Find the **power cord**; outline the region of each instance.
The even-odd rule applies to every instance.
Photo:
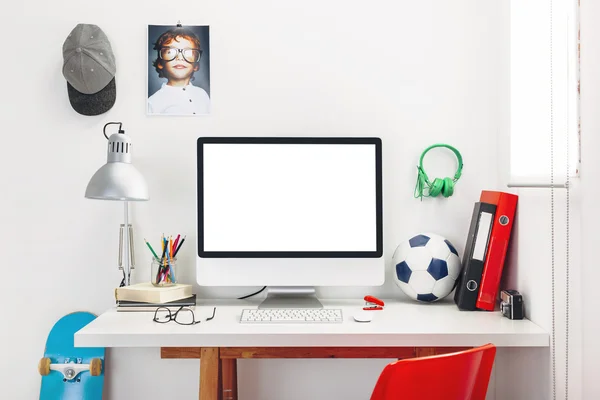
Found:
[[[253,293],[237,298],[238,299],[240,300],[248,298],[256,295],[262,292],[266,289],[267,286],[263,286],[261,289]],[[119,287],[123,287],[125,284],[125,276],[124,276],[119,286]],[[125,273],[122,274],[125,275]]]
[[[260,293],[265,290],[267,286],[263,286],[262,289],[259,290],[251,294],[243,296],[238,298],[240,300],[248,298],[256,295]]]
[[[119,286],[120,287],[124,287],[125,285],[125,271],[123,271],[123,277],[121,282]]]

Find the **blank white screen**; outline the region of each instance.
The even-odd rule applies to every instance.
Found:
[[[376,251],[376,165],[375,160],[376,146],[372,144],[253,144],[203,143],[204,250],[232,252],[247,251],[293,251],[297,252],[314,251]]]

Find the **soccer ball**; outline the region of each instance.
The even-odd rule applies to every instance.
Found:
[[[407,296],[415,300],[426,302],[433,302],[443,298],[450,294],[455,287],[461,270],[461,260],[455,247],[446,239],[439,235],[431,233],[424,233],[417,235],[402,243],[397,247],[393,257],[394,269],[394,281]]]

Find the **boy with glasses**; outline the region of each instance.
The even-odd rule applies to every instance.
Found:
[[[160,89],[148,98],[148,113],[153,114],[166,114],[187,115],[208,114],[210,102],[209,96],[204,89],[191,84],[195,72],[199,70],[202,51],[199,38],[194,32],[186,28],[176,27],[163,33],[154,44],[154,48],[157,52],[157,59],[152,63],[159,76],[166,78],[167,82],[162,84]]]

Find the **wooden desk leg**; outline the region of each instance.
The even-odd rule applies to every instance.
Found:
[[[221,359],[222,378],[223,386],[223,400],[238,400],[237,377],[237,359],[233,358],[228,359]]]
[[[199,400],[222,400],[222,385],[221,362],[219,352],[219,348],[207,348],[203,347],[201,350],[200,371],[199,396]]]
[[[436,349],[437,348],[431,347],[419,347],[415,348],[415,354],[417,358],[422,357],[432,356],[437,354]]]
[[[470,347],[415,347],[415,357],[424,357],[451,353],[464,351],[472,348]]]

